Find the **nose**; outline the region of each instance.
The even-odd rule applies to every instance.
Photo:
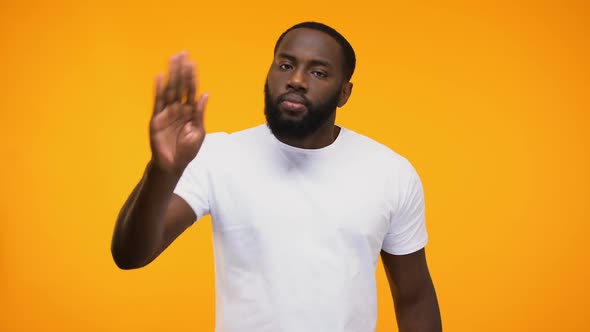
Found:
[[[287,81],[287,89],[289,90],[293,90],[299,92],[306,92],[308,87],[307,82],[305,77],[305,73],[301,70],[293,70]]]

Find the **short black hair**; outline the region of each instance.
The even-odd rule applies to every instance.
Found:
[[[297,24],[291,27],[282,33],[278,39],[275,45],[273,53],[276,55],[277,50],[279,45],[287,33],[295,29],[304,28],[312,29],[320,31],[325,33],[329,35],[337,41],[340,45],[343,51],[345,76],[347,80],[350,80],[354,72],[356,64],[356,58],[354,50],[349,42],[338,32],[334,29],[322,23],[309,21]]]

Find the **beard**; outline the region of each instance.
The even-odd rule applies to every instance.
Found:
[[[280,103],[286,94],[282,95],[277,98],[273,98],[270,93],[268,83],[265,83],[264,93],[265,95],[265,116],[267,121],[267,125],[274,136],[286,139],[302,139],[307,137],[317,131],[320,127],[326,123],[336,110],[339,100],[339,92],[332,95],[320,104],[314,105],[305,96],[299,95],[305,100],[304,104],[307,110],[306,114],[300,119],[290,119],[285,117],[279,108]]]

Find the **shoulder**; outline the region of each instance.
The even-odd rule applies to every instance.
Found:
[[[217,132],[207,133],[205,140],[208,144],[218,144],[216,145],[230,144],[233,142],[242,142],[252,140],[256,140],[263,139],[267,136],[269,132],[265,125],[260,125],[245,129],[230,133],[226,132]]]
[[[264,125],[257,126],[245,129],[231,133],[225,132],[215,132],[207,133],[204,140],[203,145],[209,147],[221,148],[233,146],[237,142],[243,142],[251,140],[257,140],[264,137],[267,131]]]
[[[268,135],[268,131],[265,126],[262,125],[230,133],[226,132],[213,132],[207,133],[196,157],[192,160],[192,164],[207,164],[217,166],[235,162],[238,159],[242,158],[265,142],[265,134]]]
[[[251,138],[268,136],[269,132],[269,130],[265,124],[261,124],[256,126],[237,131],[230,134],[233,138]]]
[[[367,136],[343,127],[346,138],[346,148],[353,158],[358,158],[367,162],[374,169],[399,177],[412,177],[417,176],[416,170],[410,161],[405,157],[390,147]]]

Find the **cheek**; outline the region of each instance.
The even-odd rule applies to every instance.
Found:
[[[268,88],[269,91],[272,96],[277,96],[281,93],[283,85],[284,86],[282,78],[280,75],[269,73],[269,74],[266,81]]]
[[[271,86],[276,86],[282,79],[282,75],[274,70],[271,70],[268,75],[267,77],[267,81],[270,87]]]
[[[310,85],[309,89],[310,93],[310,97],[317,101],[318,104],[325,104],[331,102],[335,98],[339,98],[341,92],[340,87],[327,86],[324,84],[318,84],[314,86]]]

